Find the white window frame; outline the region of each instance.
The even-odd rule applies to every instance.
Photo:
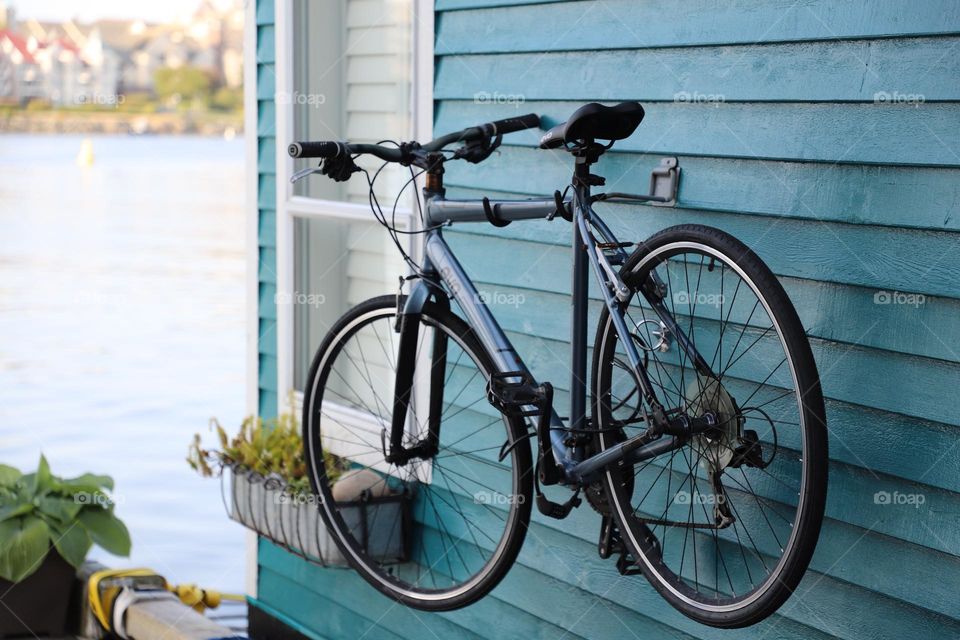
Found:
[[[247,284],[246,297],[247,328],[246,337],[246,396],[247,413],[253,415],[258,413],[259,393],[259,241],[258,237],[259,221],[259,210],[258,133],[257,126],[258,118],[257,77],[258,63],[256,54],[257,46],[256,2],[250,1],[245,4],[244,17],[244,108],[246,207],[246,280]],[[257,598],[258,566],[258,536],[253,530],[247,530],[245,540],[245,593],[252,598]]]
[[[368,222],[373,219],[368,205],[324,200],[296,195],[290,180],[295,165],[285,149],[294,139],[294,101],[277,101],[276,114],[276,287],[277,299],[294,299],[294,223],[296,218],[318,218]],[[428,140],[432,138],[433,117],[434,13],[433,0],[412,0],[412,79],[410,97],[411,139]],[[277,405],[279,411],[298,411],[302,401],[302,392],[290,393],[294,388],[294,305],[277,305]],[[294,0],[277,0],[275,7],[275,94],[292,95],[294,88]],[[412,235],[410,249],[416,260],[421,254],[420,235]],[[416,225],[411,209],[397,209]],[[289,405],[292,396],[294,406]]]

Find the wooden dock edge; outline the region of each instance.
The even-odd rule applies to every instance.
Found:
[[[135,640],[206,640],[236,638],[243,638],[229,628],[218,624],[182,603],[174,595],[172,598],[143,601],[131,605],[125,614],[125,624],[127,636]],[[89,562],[84,564],[78,572],[78,593],[82,594],[75,604],[80,609],[78,636],[85,640],[103,640],[108,637],[88,607],[87,583],[90,575],[108,568],[96,562]]]

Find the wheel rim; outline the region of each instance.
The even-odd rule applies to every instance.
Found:
[[[765,469],[746,465],[722,470],[719,490],[709,480],[709,470],[724,466],[719,452],[730,453],[731,444],[722,433],[706,441],[693,441],[669,455],[636,466],[633,495],[625,495],[623,472],[613,467],[607,474],[608,487],[620,497],[614,501],[622,519],[632,523],[623,533],[640,552],[640,560],[649,576],[677,599],[704,612],[723,613],[746,607],[766,593],[779,577],[796,544],[796,532],[804,513],[808,442],[800,387],[783,329],[753,280],[738,265],[714,248],[695,242],[674,242],[653,250],[632,269],[639,281],[654,269],[668,287],[666,305],[717,375],[721,389],[690,376],[693,369],[674,342],[666,352],[650,349],[658,343],[656,315],[635,295],[628,307],[628,324],[636,326],[656,395],[668,410],[689,412],[709,406],[718,413],[730,406],[724,396],[730,394],[744,423],[738,431],[754,430],[768,459]],[[617,360],[624,361],[622,345],[609,346],[616,336],[609,321],[603,331],[606,367],[598,388],[600,428],[619,426],[617,411],[628,414],[628,387],[617,393]],[[717,502],[725,502],[734,522],[721,529],[691,527],[691,523],[717,523]],[[622,426],[628,437],[645,429],[641,424]],[[601,445],[606,449],[612,436],[600,432]],[[769,352],[778,345],[782,358],[770,359]],[[651,533],[660,547],[644,547]],[[703,286],[711,282],[719,287],[707,294]],[[655,509],[649,497],[660,495],[659,505]],[[712,394],[720,398],[710,403],[703,400]],[[762,362],[769,362],[768,374],[763,372]]]
[[[522,488],[520,451],[513,451],[502,461],[496,460],[511,427],[505,418],[491,409],[485,394],[486,369],[472,345],[427,314],[423,315],[419,339],[417,385],[428,386],[419,370],[424,362],[428,368],[434,332],[442,331],[448,342],[439,453],[427,463],[419,459],[401,467],[384,463],[379,428],[390,426],[398,336],[394,334],[395,308],[373,310],[342,327],[319,363],[310,388],[306,427],[308,463],[322,498],[322,507],[343,552],[371,578],[398,595],[426,602],[459,597],[478,587],[491,574],[512,538],[525,497]],[[334,502],[325,473],[328,457],[320,469],[317,460],[324,460],[321,451],[339,453],[351,471],[361,470],[381,476],[373,492],[389,487],[394,493],[403,490],[411,497],[404,559],[386,558],[363,544],[362,535]],[[392,537],[403,524],[397,513],[386,514],[380,507],[367,514],[368,528],[387,529]],[[414,433],[426,434],[426,413],[422,410],[408,424],[407,446],[414,440]],[[421,390],[413,400],[426,407],[426,394]]]

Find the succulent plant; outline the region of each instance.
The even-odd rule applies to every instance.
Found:
[[[275,418],[265,419],[259,417],[249,416],[243,420],[236,435],[231,437],[216,418],[211,419],[210,426],[218,438],[219,448],[205,449],[200,434],[196,434],[190,446],[187,463],[206,478],[218,474],[221,466],[239,465],[265,476],[273,475],[281,477],[294,493],[309,493],[310,488],[303,448],[299,421],[293,414],[285,413]],[[342,465],[336,457],[325,451],[325,461],[328,476],[333,483],[342,471]]]

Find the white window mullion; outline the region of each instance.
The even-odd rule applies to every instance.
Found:
[[[293,0],[278,0],[275,7],[275,52],[276,156],[276,288],[277,300],[289,300],[293,295],[293,219],[288,203],[293,192],[290,179],[293,169],[293,161],[286,152],[287,146],[294,138],[292,105],[284,105],[278,97],[292,95],[294,82],[293,51]],[[288,401],[289,392],[293,387],[293,307],[288,304],[276,304],[277,326],[277,406],[280,413],[293,410]]]
[[[301,218],[320,217],[333,217],[364,222],[370,222],[375,220],[368,203],[361,204],[348,202],[326,201],[300,196],[291,196],[287,203],[288,210],[293,217]],[[411,223],[412,211],[409,207],[397,207],[397,218],[398,228],[407,229]],[[391,212],[389,208],[384,207],[384,212],[389,216]]]

